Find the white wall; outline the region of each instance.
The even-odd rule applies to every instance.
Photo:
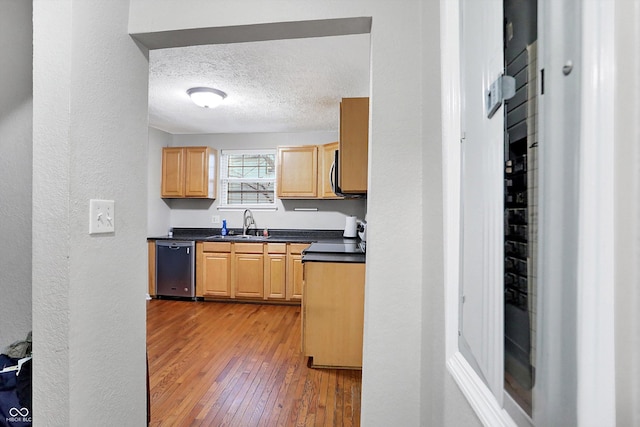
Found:
[[[445,296],[445,287],[441,285],[445,280],[445,248],[438,254],[430,250],[433,242],[456,238],[457,234],[453,236],[446,234],[444,226],[451,220],[456,227],[461,223],[459,216],[444,217],[444,201],[446,197],[454,198],[455,202],[459,201],[460,193],[446,195],[442,192],[451,187],[450,182],[444,188],[443,164],[436,164],[430,159],[439,158],[444,159],[449,153],[443,155],[444,144],[439,143],[450,129],[428,125],[423,128],[423,139],[427,142],[423,146],[423,164],[431,166],[423,168],[423,195],[425,202],[423,206],[423,255],[432,258],[423,262],[423,303],[422,358],[423,379],[422,384],[422,420],[432,420],[428,425],[438,426],[451,425],[481,425],[475,414],[467,411],[454,412],[447,406],[456,405],[464,396],[449,374],[441,369],[447,358],[446,332],[456,334],[455,345],[457,350],[457,321],[455,331],[448,331],[445,325],[446,307],[451,305]],[[441,37],[441,47],[459,44],[446,39],[453,31],[458,35],[458,6],[447,0],[443,0],[440,13],[443,19],[438,25],[423,26],[422,40],[425,46],[429,46],[433,51],[425,49],[421,58],[423,79],[443,82],[443,89],[435,85],[423,85],[421,94],[425,111],[422,116],[430,117],[437,122],[442,122],[444,113],[460,107],[459,93],[451,93],[445,79],[459,79],[459,75],[452,72],[451,58],[460,59],[458,51],[441,52],[430,41]],[[440,77],[441,66],[445,67],[450,75]],[[454,301],[456,319],[458,310],[456,294]],[[458,140],[460,132],[458,127],[453,138]],[[456,23],[444,22],[450,16]],[[443,204],[431,202],[437,197]],[[423,14],[435,13],[425,8]],[[456,243],[455,254],[460,253]],[[446,27],[454,25],[455,31]],[[424,16],[422,20],[429,20],[428,16]],[[461,145],[457,141],[455,149]],[[456,265],[455,276],[459,272]]]
[[[439,1],[404,0],[400,1],[370,0],[339,1],[285,0],[275,2],[251,1],[221,1],[211,4],[190,0],[180,2],[144,0],[131,0],[130,32],[139,33],[190,28],[253,24],[257,23],[372,16],[371,88],[370,181],[367,204],[369,227],[365,313],[362,410],[362,425],[449,425],[454,426],[477,425],[477,419],[466,401],[452,382],[445,368],[443,339],[444,315],[437,302],[442,300],[442,193],[438,182],[424,183],[440,172],[442,159],[438,152],[440,145],[440,113],[439,32]],[[407,238],[409,232],[416,238]]]
[[[258,228],[285,229],[330,229],[339,230],[344,228],[346,216],[353,215],[363,219],[366,212],[366,199],[352,200],[276,200],[276,211],[262,210],[252,210]],[[221,224],[212,224],[212,216],[217,215],[226,220],[229,228],[242,228],[242,210],[218,211],[220,201],[176,199],[159,200],[160,172],[150,175],[150,188],[155,194],[150,194],[149,215],[150,223],[162,223],[165,213],[162,204],[170,207],[170,227],[218,228]],[[338,137],[337,132],[310,132],[306,133],[267,133],[233,134],[173,135],[171,146],[209,146],[218,150],[231,149],[274,149],[279,145],[319,145],[337,141]],[[150,153],[149,164],[151,170],[160,164],[161,151]],[[160,236],[166,233],[166,228],[156,227],[157,232],[149,236]],[[317,208],[318,212],[294,211],[295,208]]]
[[[616,80],[617,84],[616,93],[617,100],[615,113],[616,121],[615,175],[616,195],[615,205],[616,213],[615,247],[616,267],[616,319],[616,423],[621,426],[640,425],[640,315],[638,309],[640,305],[640,207],[640,126],[638,119],[640,115],[640,0],[616,2]]]
[[[145,294],[147,286],[146,223],[145,205],[147,186],[147,89],[148,63],[144,54],[127,34],[128,3],[90,0],[60,0],[55,2],[35,1],[33,15],[34,36],[33,167],[33,250],[34,424],[41,426],[141,426],[146,424],[145,373]],[[96,236],[88,235],[89,198],[115,199],[115,234]]]
[[[148,151],[147,197],[147,236],[162,236],[166,234],[171,226],[171,212],[169,204],[161,198],[162,147],[171,146],[172,135],[149,126]]]
[[[25,338],[31,327],[31,232],[32,218],[31,214],[32,152],[32,82],[31,77],[32,57],[32,43],[31,2],[15,0],[0,0],[0,54],[4,59],[0,71],[0,155],[0,233],[6,241],[0,248],[0,351],[14,341]]]

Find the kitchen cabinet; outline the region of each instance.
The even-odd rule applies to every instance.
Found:
[[[287,287],[286,285],[287,294],[286,299],[289,300],[299,301],[302,299],[303,289],[303,276],[302,251],[308,247],[309,243],[304,243],[300,244],[296,243],[288,244],[287,263]]]
[[[216,177],[215,168],[217,151],[209,147],[164,147],[162,153],[162,169],[161,198],[201,198],[214,199],[216,195]]]
[[[316,198],[318,193],[317,177],[318,173],[318,150],[317,146],[290,146],[288,147],[278,147],[278,159],[277,196],[280,198]]]
[[[318,184],[320,188],[319,193],[319,197],[323,199],[341,199],[342,197],[336,195],[333,191],[331,183],[331,169],[335,159],[335,151],[339,149],[339,142],[334,142],[320,146],[319,147],[319,167]]]
[[[318,367],[362,368],[363,325],[364,319],[364,297],[365,263],[344,263],[308,262],[304,264],[305,277],[302,306],[302,319],[303,329],[302,344],[304,355],[312,358],[312,365]]]
[[[185,180],[184,169],[184,149],[179,147],[174,148],[164,147],[162,150],[162,170],[161,193],[161,197],[165,198],[178,197],[184,197],[184,184]]]
[[[259,243],[234,243],[234,251],[232,285],[235,292],[233,296],[243,298],[254,298],[262,299],[264,296],[264,263],[263,244]]]
[[[155,296],[155,277],[156,273],[155,268],[156,248],[155,241],[148,241],[148,294],[151,296]]]
[[[367,192],[368,167],[368,156],[369,98],[343,98],[340,107],[339,171],[339,186],[343,194],[363,194]]]
[[[278,197],[282,199],[315,199],[319,198],[326,199],[341,199],[333,192],[330,179],[330,172],[334,159],[334,153],[339,147],[338,141],[318,146],[298,146],[278,147]]]
[[[240,299],[265,300],[298,303],[302,297],[303,270],[301,253],[310,243],[258,243],[197,241],[196,246],[196,296],[212,299]],[[155,273],[155,242],[149,241],[149,291],[151,296],[155,291],[154,277]]]
[[[196,266],[197,279],[196,280],[196,296],[205,296],[223,298],[228,298],[232,296],[231,287],[231,243],[223,242],[206,242],[202,244],[202,251],[196,244],[196,252],[200,261]]]
[[[269,299],[284,300],[286,297],[286,268],[287,264],[286,243],[270,243],[265,245],[265,260],[264,283],[264,298]]]

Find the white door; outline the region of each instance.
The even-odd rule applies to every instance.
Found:
[[[461,91],[462,95],[461,126],[463,135],[462,146],[461,185],[462,189],[461,206],[461,296],[459,345],[461,352],[482,378],[501,404],[502,396],[503,366],[502,354],[503,344],[503,198],[503,141],[504,123],[502,108],[489,120],[485,104],[485,96],[490,84],[503,73],[502,0],[462,0],[461,5],[462,24]]]

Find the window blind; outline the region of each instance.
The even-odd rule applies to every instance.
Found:
[[[222,150],[221,155],[220,175],[221,191],[221,206],[230,207],[239,206],[244,207],[248,206],[275,207],[276,166],[275,157],[275,150]]]

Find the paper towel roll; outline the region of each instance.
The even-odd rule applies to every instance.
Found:
[[[346,219],[345,227],[343,235],[343,237],[348,238],[355,238],[357,235],[357,220],[356,216],[347,216]]]

